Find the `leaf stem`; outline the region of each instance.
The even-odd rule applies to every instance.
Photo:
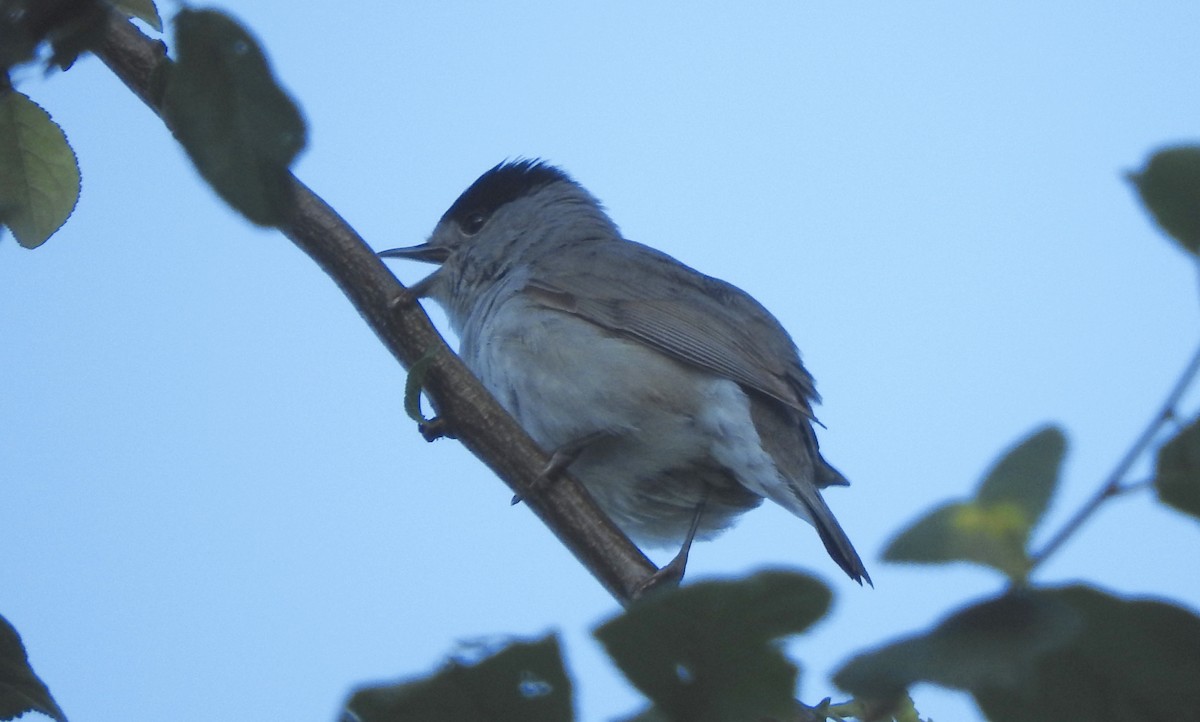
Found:
[[[1032,556],[1030,570],[1035,569],[1051,555],[1080,528],[1102,503],[1108,499],[1140,487],[1141,484],[1122,485],[1122,480],[1136,461],[1148,448],[1162,427],[1175,416],[1175,409],[1184,393],[1200,371],[1200,347],[1198,347],[1157,413],[1109,475],[1103,485],[1087,502],[1040,551]]]

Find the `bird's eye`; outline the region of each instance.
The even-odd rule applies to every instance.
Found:
[[[475,212],[467,216],[460,225],[461,230],[464,235],[470,236],[479,232],[486,223],[488,219],[487,215],[481,212]]]

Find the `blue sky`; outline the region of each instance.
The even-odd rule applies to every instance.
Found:
[[[854,483],[826,496],[869,566],[876,589],[861,589],[839,574],[808,527],[774,506],[750,513],[728,535],[695,548],[688,578],[743,574],[769,565],[811,570],[836,591],[833,615],[789,647],[804,666],[801,695],[810,702],[834,693],[827,675],[854,652],[930,624],[955,605],[997,591],[1001,582],[984,569],[889,566],[877,558],[895,532],[935,504],[969,493],[999,451],[1043,422],[1061,422],[1070,438],[1064,481],[1038,537],[1044,540],[1091,494],[1153,412],[1198,342],[1196,271],[1151,225],[1122,176],[1161,144],[1197,140],[1200,7],[1193,3],[829,4],[773,3],[757,6],[442,2],[425,7],[248,1],[226,7],[255,31],[310,122],[310,145],[296,172],[379,249],[419,242],[462,189],[500,159],[538,155],[563,166],[603,201],[626,235],[745,288],[791,330],[823,395],[821,449]],[[244,224],[202,184],[162,125],[94,57],[46,80],[31,70],[17,80],[65,128],[83,166],[83,199],[65,229],[35,252],[0,238],[0,530],[0,610],[23,634],[33,662],[69,716],[85,720],[331,719],[352,684],[427,672],[465,639],[562,630],[582,720],[610,719],[638,704],[588,633],[616,610],[613,601],[481,464],[453,442],[424,443],[402,411],[404,374],[329,280],[282,236]],[[1124,594],[1150,594],[1200,606],[1196,525],[1140,496],[1111,502],[1038,574],[1045,584],[1085,580]],[[980,718],[968,697],[918,687],[917,708],[937,720]],[[428,268],[393,263],[402,280],[415,281]]]

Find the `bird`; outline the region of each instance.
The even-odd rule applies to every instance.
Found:
[[[739,515],[770,499],[814,527],[829,556],[854,582],[873,584],[860,557],[822,496],[821,489],[850,484],[819,452],[813,405],[820,400],[793,340],[778,320],[750,295],[731,284],[699,272],[663,252],[625,238],[600,201],[562,169],[536,157],[503,161],[485,172],[451,203],[424,244],[381,251],[378,256],[433,263],[439,267],[409,289],[419,298],[430,298],[443,308],[460,342],[460,358],[526,432],[588,490],[597,504],[631,540],[645,547],[676,547],[680,551],[668,566],[681,579],[693,539],[710,539],[729,527]]]

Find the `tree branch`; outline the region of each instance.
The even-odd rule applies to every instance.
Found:
[[[1200,371],[1200,348],[1198,348],[1168,394],[1159,410],[1109,475],[1103,485],[1045,545],[1040,551],[1033,555],[1031,569],[1040,565],[1077,531],[1106,500],[1141,487],[1142,483],[1122,484],[1123,480],[1133,465],[1150,446],[1161,428],[1174,417],[1176,407],[1185,392]]]
[[[619,601],[627,604],[656,568],[613,524],[577,482],[564,475],[553,483],[532,485],[550,460],[482,386],[440,336],[412,294],[386,268],[367,244],[335,211],[297,179],[292,177],[292,205],[280,230],[323,269],[332,278],[384,344],[406,368],[431,351],[434,356],[425,380],[425,392],[454,435],[517,493],[591,573]],[[161,71],[170,63],[163,43],[151,40],[127,20],[111,13],[101,41],[93,51],[151,109],[161,116]]]

